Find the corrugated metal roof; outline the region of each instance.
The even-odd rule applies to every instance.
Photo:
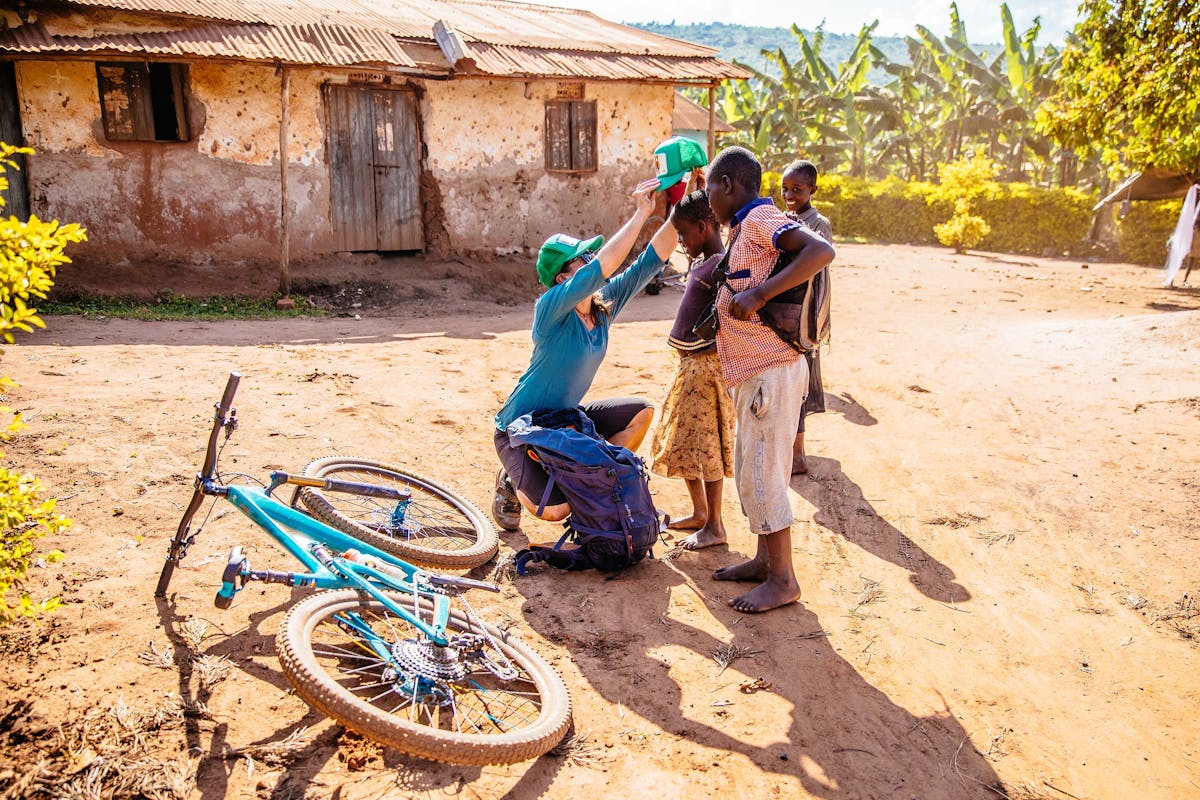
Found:
[[[666,37],[606,20],[588,11],[498,0],[66,0],[76,5],[171,14],[233,22],[258,22],[277,25],[326,23],[385,29],[400,37],[432,38],[432,24],[443,19],[467,39],[494,44],[617,53],[670,55],[685,57],[714,57],[717,49]]]
[[[676,92],[672,125],[674,130],[704,131],[708,129],[709,121],[709,109],[700,105],[681,94]],[[714,133],[727,133],[736,130],[724,120],[718,110],[714,120]]]
[[[484,44],[472,41],[465,46],[481,72],[508,77],[554,76],[616,80],[644,80],[690,82],[710,81],[724,77],[750,77],[734,66],[710,58],[689,58],[655,55],[604,54],[570,50],[557,50]]]
[[[727,77],[748,78],[749,72],[715,58],[717,50],[606,21],[590,12],[498,0],[64,0],[74,5],[228,23],[150,34],[85,37],[54,36],[31,49],[17,46],[13,30],[0,35],[0,49],[20,52],[103,51],[221,55],[240,58],[329,65],[388,64],[413,68],[414,61],[394,39],[433,42],[433,26],[440,19],[455,29],[475,58],[480,73],[502,76],[539,76],[636,80],[710,81]],[[443,74],[449,65],[438,64],[434,70]]]
[[[209,26],[164,32],[115,34],[103,34],[92,37],[72,36],[50,36],[39,23],[11,29],[0,36],[0,50],[15,52],[76,52],[146,54],[231,58],[295,63],[345,66],[377,64],[416,68],[416,63],[392,36],[381,31],[314,24],[276,27],[260,24]]]

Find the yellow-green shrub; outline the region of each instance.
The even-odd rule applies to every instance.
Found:
[[[998,192],[975,201],[975,211],[990,223],[991,231],[979,245],[983,250],[1041,255],[1047,253],[1058,255],[1083,252],[1089,249],[1087,238],[1090,229],[1096,197],[1073,188],[1050,189],[1019,183],[998,184]]]
[[[813,205],[831,221],[835,237],[839,239],[859,239],[884,243],[938,244],[934,227],[952,215],[954,208],[951,200],[942,198],[934,184],[919,182],[908,183],[894,176],[878,181],[835,175],[823,175],[819,179]],[[992,183],[989,192],[974,201],[974,213],[986,221],[991,230],[978,245],[983,250],[1041,255],[1047,252],[1058,254],[1080,253],[1091,249],[1087,241],[1095,197],[1074,189],[1047,189],[1021,184]],[[764,192],[779,185],[777,173],[764,174]],[[772,196],[782,208],[782,201],[777,187]]]
[[[1161,266],[1165,264],[1167,256],[1167,243],[1174,230],[1182,210],[1182,200],[1135,202],[1129,214],[1118,223],[1117,253],[1120,259],[1132,263]]]
[[[988,224],[983,218],[969,213],[969,209],[965,203],[959,203],[960,207],[950,219],[933,227],[939,241],[946,246],[953,247],[956,253],[962,253],[980,243],[990,231]]]
[[[32,331],[34,327],[45,327],[30,300],[45,299],[52,286],[57,267],[69,261],[64,252],[66,244],[86,239],[84,229],[74,224],[60,226],[57,221],[43,222],[32,215],[25,223],[11,216],[6,220],[0,220],[0,334],[7,343],[13,343],[13,330]],[[61,530],[70,525],[70,520],[55,512],[55,500],[41,498],[42,488],[38,478],[0,466],[0,625],[6,625],[20,617],[31,617],[58,607],[57,597],[35,602],[26,592],[11,598],[12,593],[19,592],[32,563],[35,539]],[[16,153],[32,154],[32,150],[0,143],[0,185],[8,186],[1,170],[16,167],[12,157]],[[11,422],[0,431],[0,441],[7,441],[25,425],[8,405],[0,404],[0,415],[11,416]],[[0,375],[0,394],[6,394],[16,384]],[[45,555],[52,562],[63,556],[57,550]]]

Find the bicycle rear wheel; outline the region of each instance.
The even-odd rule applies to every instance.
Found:
[[[498,534],[491,522],[472,503],[451,490],[409,471],[368,459],[334,456],[315,460],[306,467],[303,474],[307,476],[398,487],[405,486],[412,492],[411,501],[402,509],[395,501],[312,488],[301,488],[298,498],[310,513],[328,524],[369,544],[420,566],[443,569],[471,569],[490,560],[498,548]]]
[[[489,625],[474,623],[464,615],[452,611],[446,633],[452,646],[439,648],[428,642],[412,624],[388,611],[379,601],[354,591],[319,592],[290,609],[276,638],[282,668],[298,694],[313,707],[356,732],[407,753],[444,762],[481,765],[514,763],[541,756],[561,740],[570,723],[570,699],[564,683],[550,665],[524,644]],[[428,618],[433,603],[422,597],[418,605],[421,618]],[[413,597],[396,594],[397,603],[409,608]],[[511,673],[512,678],[497,676],[496,671]]]

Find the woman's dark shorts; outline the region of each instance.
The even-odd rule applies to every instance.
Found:
[[[506,431],[496,430],[494,441],[498,456],[514,488],[521,492],[535,504],[540,503],[548,482],[548,477],[543,467],[528,456],[525,448],[511,446]],[[583,404],[582,409],[594,424],[599,434],[607,439],[625,429],[637,414],[654,406],[645,400],[637,397],[619,397],[605,399]],[[556,487],[551,493],[545,505],[550,506],[566,503],[566,499]]]

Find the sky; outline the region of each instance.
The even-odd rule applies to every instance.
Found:
[[[542,4],[584,9],[616,22],[675,22],[679,24],[714,22],[757,26],[788,27],[795,21],[803,29],[813,29],[824,19],[826,32],[856,34],[864,23],[880,20],[876,35],[907,35],[913,33],[915,24],[921,24],[940,36],[948,33],[950,0],[834,0],[828,2],[806,2],[766,0],[591,0],[529,0]],[[1027,29],[1035,16],[1041,16],[1042,28],[1038,44],[1061,43],[1077,20],[1079,0],[1007,0],[1019,33]],[[956,0],[970,42],[983,44],[1002,42],[1000,0]]]

